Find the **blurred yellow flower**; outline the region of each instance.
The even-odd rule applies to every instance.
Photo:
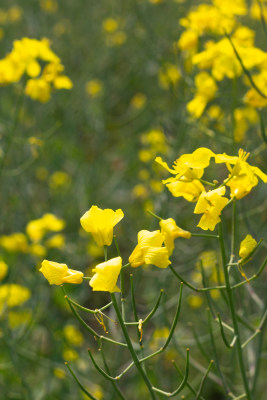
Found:
[[[119,25],[117,20],[113,18],[106,18],[102,23],[102,27],[104,31],[108,33],[112,33],[116,31],[118,29]]]
[[[65,348],[62,355],[65,360],[70,361],[74,361],[78,359],[79,357],[79,355],[76,350],[69,348]]]
[[[174,86],[175,87],[180,79],[181,78],[181,74],[177,66],[173,64],[169,63],[167,63],[159,70],[158,75],[159,83],[162,88],[166,90],[167,90]]]
[[[51,88],[50,84],[46,81],[44,79],[40,78],[41,79],[29,79],[26,84],[25,90],[25,94],[32,98],[32,99],[37,100],[44,103],[49,101],[51,96]]]
[[[29,310],[20,310],[19,312],[17,311],[10,311],[8,314],[8,323],[10,328],[13,329],[14,329],[22,325],[30,323],[30,322],[32,318],[32,312]]]
[[[253,250],[254,250],[257,245],[257,242],[249,233],[242,242],[241,241],[239,252],[239,256],[243,259],[249,256]]]
[[[0,311],[1,311],[3,307],[8,306],[6,307],[12,308],[21,305],[27,301],[31,296],[31,292],[27,287],[16,284],[5,284],[0,286]]]
[[[0,236],[0,246],[4,248],[6,250],[10,252],[27,252],[28,248],[28,244],[26,236],[22,233],[17,232],[19,233],[15,233],[8,235],[4,235]]]
[[[138,110],[143,108],[146,104],[147,100],[147,97],[142,93],[136,93],[131,99],[130,103],[131,107],[132,107]]]
[[[44,38],[40,40],[27,38],[21,38],[23,39],[14,41],[12,51],[4,58],[0,60],[0,84],[5,85],[18,82],[25,73],[31,78],[27,80],[25,88],[26,95],[41,102],[46,102],[50,99],[52,88],[51,83],[57,89],[72,89],[72,82],[68,77],[62,74],[64,68],[59,57],[51,50],[49,41]],[[45,64],[43,70],[39,61]]]
[[[52,189],[62,188],[67,188],[71,183],[71,176],[67,173],[63,171],[56,171],[50,176],[49,181],[49,185],[51,188]]]
[[[222,196],[225,194],[225,186],[208,192],[203,191],[200,196],[193,213],[197,214],[204,213],[200,220],[198,225],[201,229],[205,230],[209,230],[213,231],[217,223],[221,221],[220,216],[222,210],[228,202],[227,198]]]
[[[58,367],[59,368],[54,368],[53,373],[56,378],[60,379],[64,379],[66,375],[66,371],[62,368]]]
[[[124,217],[124,215],[121,209],[114,211],[111,209],[106,209],[102,210],[97,206],[93,206],[81,217],[80,221],[82,226],[87,232],[91,233],[94,239],[99,246],[102,247],[105,245],[110,246],[112,242],[113,238],[113,229],[116,224]]]
[[[170,263],[168,251],[166,247],[161,247],[164,240],[163,236],[159,230],[151,231],[143,230],[138,233],[138,243],[137,245],[129,257],[129,261],[132,267],[138,267],[144,264],[148,265],[152,264],[160,268],[166,268]]]
[[[202,114],[208,102],[214,98],[218,88],[214,79],[208,73],[203,71],[197,74],[195,78],[196,92],[195,96],[187,105],[187,109],[190,114],[195,118],[199,118]]]
[[[103,84],[101,80],[97,79],[92,79],[86,83],[85,88],[86,93],[92,98],[94,98],[100,96],[103,92]]]
[[[84,342],[84,338],[81,332],[73,325],[69,324],[70,325],[66,325],[63,329],[63,332],[64,336],[70,345],[78,346],[82,346],[83,342]]]
[[[28,223],[26,227],[26,232],[30,239],[34,242],[39,242],[47,232],[52,231],[57,232],[62,230],[63,229],[65,225],[65,221],[55,216],[54,214],[50,213],[45,213],[41,218],[33,220]]]
[[[120,290],[116,285],[121,269],[122,265],[122,261],[121,257],[117,257],[97,265],[97,266],[91,271],[95,273],[91,280],[90,279],[89,284],[93,289],[93,291],[107,291],[111,293],[116,292],[120,292]]]
[[[161,232],[163,236],[165,245],[168,251],[169,255],[169,256],[173,253],[174,247],[174,240],[179,237],[187,238],[188,240],[191,236],[191,232],[186,231],[176,225],[176,222],[171,218],[167,218],[169,219],[159,221],[159,224],[161,228]]]
[[[45,242],[45,245],[49,248],[61,248],[65,246],[65,236],[61,234],[57,234],[55,235],[54,235]]]
[[[200,308],[202,306],[203,302],[203,298],[198,295],[190,295],[187,297],[187,301],[190,307],[194,309]]]
[[[42,265],[39,271],[43,273],[44,277],[47,279],[50,284],[60,285],[64,283],[69,283],[78,284],[82,283],[84,274],[82,272],[75,270],[69,269],[67,265],[65,264],[61,264],[56,262],[45,260],[43,260]]]
[[[38,257],[44,257],[46,254],[46,248],[38,243],[34,243],[30,245],[28,250],[29,252],[30,253]]]
[[[49,13],[55,13],[57,11],[58,5],[57,1],[55,0],[40,0],[40,5],[43,10]]]
[[[8,267],[6,263],[2,260],[0,260],[0,281],[2,281],[5,277],[6,276],[8,271]]]

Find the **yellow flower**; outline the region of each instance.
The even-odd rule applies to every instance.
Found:
[[[213,231],[217,223],[221,221],[219,216],[220,216],[222,209],[227,205],[228,199],[222,196],[225,194],[225,186],[208,192],[202,192],[195,207],[194,212],[197,214],[204,213],[199,222],[198,226],[204,230],[209,230]]]
[[[102,27],[104,31],[108,33],[112,33],[116,31],[117,30],[119,26],[118,21],[112,18],[106,18],[102,23]]]
[[[198,199],[200,195],[205,189],[201,182],[198,180],[193,180],[190,182],[184,177],[182,177],[178,179],[180,180],[175,180],[175,178],[169,178],[167,183],[166,184],[167,187],[174,197],[182,197],[186,200],[192,202],[196,202]],[[167,181],[163,181],[164,184]]]
[[[2,281],[5,277],[6,276],[8,271],[8,267],[6,263],[2,260],[0,260],[0,281]]]
[[[198,180],[203,176],[205,168],[209,165],[211,156],[212,157],[216,155],[208,148],[199,148],[191,154],[184,154],[174,162],[172,169],[163,161],[161,157],[158,157],[154,160],[161,165],[171,173],[176,176],[162,181],[168,188],[175,197],[183,197],[189,201],[196,201],[199,197],[200,193],[205,190],[204,186]]]
[[[70,345],[79,346],[80,346],[83,344],[84,340],[84,338],[81,332],[73,325],[66,325],[63,330],[64,335],[66,339]]]
[[[64,220],[60,219],[53,214],[49,213],[45,213],[41,218],[33,220],[28,223],[26,227],[26,232],[27,234],[33,242],[37,242],[41,240],[46,233],[46,232],[50,231],[54,231],[56,232],[60,231],[64,228],[65,224]]]
[[[166,90],[170,89],[171,87],[175,87],[180,79],[181,78],[181,74],[179,70],[176,65],[169,63],[167,63],[159,70],[158,75],[159,83],[162,88]]]
[[[146,104],[147,100],[147,97],[142,93],[136,93],[131,99],[130,103],[132,107],[138,110],[143,108]]]
[[[138,267],[144,264],[148,265],[151,264],[156,266],[160,268],[166,268],[170,264],[168,251],[166,247],[161,247],[164,240],[164,238],[160,231],[158,230],[152,232],[145,230],[143,230],[138,233],[138,243],[129,258],[129,263],[130,261],[132,267]]]
[[[91,271],[95,273],[91,280],[90,280],[89,284],[93,289],[93,291],[107,291],[111,293],[116,292],[120,292],[120,290],[116,285],[118,277],[120,273],[122,265],[122,261],[121,257],[117,257],[97,265],[97,266]]]
[[[85,86],[86,93],[92,98],[94,98],[102,94],[103,90],[103,83],[98,79],[93,79],[89,81],[88,81]]]
[[[252,236],[248,234],[242,242],[241,241],[239,252],[239,256],[243,259],[249,256],[255,248],[257,246],[257,242]]]
[[[50,284],[60,285],[64,283],[73,283],[77,284],[82,283],[83,279],[82,279],[84,274],[82,272],[75,270],[69,269],[67,265],[65,264],[61,264],[56,262],[45,260],[43,260],[42,265],[39,271],[43,273],[44,277],[47,279]]]
[[[258,167],[252,166],[246,162],[247,158],[249,157],[249,153],[247,153],[240,148],[238,157],[236,156],[229,156],[225,153],[215,155],[215,163],[225,163],[230,173],[228,178],[232,178],[225,184],[231,188],[231,197],[235,197],[239,199],[250,193],[251,189],[258,184],[258,177],[265,183],[267,183],[267,175],[262,172]],[[235,165],[232,169],[231,165]]]
[[[91,233],[96,243],[101,247],[105,245],[111,245],[113,237],[113,228],[124,216],[124,215],[121,209],[114,211],[111,209],[106,209],[102,210],[96,206],[92,206],[81,218],[80,221],[82,226],[87,232]]]
[[[45,245],[50,248],[60,248],[64,247],[65,243],[65,236],[61,234],[58,234],[54,235],[45,242]]]
[[[161,220],[159,223],[161,228],[161,232],[164,238],[164,242],[168,251],[170,257],[171,253],[172,254],[174,247],[174,240],[179,237],[187,238],[188,240],[191,236],[191,232],[186,231],[176,225],[176,223],[173,218],[169,218],[165,220]]]
[[[50,84],[40,77],[39,79],[29,79],[27,82],[25,89],[25,94],[32,98],[32,99],[37,100],[43,103],[47,102],[50,100],[51,94],[51,88]]]
[[[199,118],[203,113],[205,108],[209,101],[213,99],[218,89],[214,79],[206,72],[203,71],[196,75],[195,82],[197,90],[195,96],[187,105],[187,109],[194,118]]]
[[[22,233],[18,232],[10,235],[2,235],[0,238],[0,246],[4,248],[6,250],[10,252],[18,252],[16,251],[22,252],[26,252],[28,249],[28,244],[26,236]]]
[[[5,284],[1,286],[0,287],[0,311],[5,306],[9,307],[10,308],[18,306],[24,303],[31,297],[31,293],[29,289],[26,287],[16,284]]]

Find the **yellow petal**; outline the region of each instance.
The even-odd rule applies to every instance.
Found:
[[[145,252],[145,264],[151,264],[156,266],[160,268],[167,268],[170,263],[168,251],[166,247],[148,247]]]
[[[117,257],[97,265],[94,269],[95,274],[90,281],[89,284],[93,289],[93,291],[107,291],[112,293],[116,291],[120,291],[116,284],[119,275],[121,270],[122,262],[121,257]]]
[[[242,241],[240,245],[239,256],[243,259],[250,255],[250,254],[254,249],[257,245],[257,241],[250,235],[248,234],[243,241]]]

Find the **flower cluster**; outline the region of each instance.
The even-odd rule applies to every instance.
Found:
[[[0,246],[9,252],[16,252],[29,253],[39,257],[44,257],[46,254],[46,248],[62,248],[65,243],[65,237],[61,233],[57,233],[47,238],[46,235],[51,232],[61,232],[65,225],[65,221],[50,213],[46,213],[40,218],[32,220],[26,225],[26,235],[21,232],[16,232],[9,235],[4,235],[0,236]],[[44,238],[46,240],[42,242]]]
[[[240,199],[248,194],[258,183],[258,177],[267,184],[267,175],[261,171],[258,167],[252,166],[246,161],[249,155],[240,148],[238,156],[229,156],[226,154],[215,154],[210,149],[204,148],[199,148],[192,153],[183,155],[175,161],[171,169],[161,157],[157,157],[156,161],[175,176],[162,181],[175,197],[183,197],[188,201],[197,202],[194,213],[203,215],[198,225],[201,228],[205,230],[213,230],[219,221],[221,212],[228,202],[228,198],[224,196],[226,192],[226,186],[230,186],[230,194],[231,198]],[[206,192],[202,178],[204,173],[204,169],[209,166],[211,157],[218,164],[225,163],[229,172],[228,176],[222,184],[213,190]],[[211,185],[215,187],[214,181]]]
[[[57,89],[72,89],[72,82],[67,76],[63,74],[64,68],[59,57],[51,50],[49,41],[45,39],[40,40],[28,38],[22,38],[21,40],[17,40],[14,42],[12,51],[4,58],[0,60],[0,84],[5,85],[18,82],[25,73],[29,78],[27,81],[25,89],[25,94],[32,98],[41,102],[46,102],[50,99],[52,88]],[[45,67],[40,66],[44,63]]]

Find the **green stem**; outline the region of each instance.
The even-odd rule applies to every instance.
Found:
[[[130,338],[126,327],[122,318],[122,316],[119,309],[116,298],[114,294],[115,293],[111,293],[111,297],[114,308],[119,321],[119,323],[123,332],[127,345],[133,359],[133,361],[138,371],[142,377],[150,393],[151,397],[151,399],[156,400],[156,398],[152,388],[152,386],[149,379],[143,369],[138,358],[134,349]]]
[[[219,236],[217,235],[209,234],[195,233],[191,233],[192,238],[193,237],[197,237],[210,238],[214,238],[219,239]]]
[[[80,388],[89,398],[93,400],[98,400],[93,395],[89,393],[81,383],[71,368],[66,361],[65,364],[71,374],[77,383]]]
[[[120,280],[121,298],[121,307],[122,317],[125,322],[125,283],[123,267],[120,272]],[[114,240],[118,256],[121,257],[121,254],[117,239],[116,235],[114,235]]]
[[[224,376],[220,367],[220,364],[215,343],[212,326],[212,322],[211,313],[209,309],[207,309],[208,313],[208,320],[209,328],[211,343],[212,348],[215,361],[215,364],[221,379],[222,384],[227,394],[229,394],[230,391],[227,384]]]
[[[135,321],[139,323],[139,321],[136,306],[134,290],[133,280],[133,276],[134,275],[130,274],[130,280],[131,292],[132,304]],[[142,341],[141,334],[137,325],[137,334],[140,347],[142,348]]]
[[[66,299],[69,305],[71,310],[76,318],[84,327],[87,330],[94,336],[98,338],[109,342],[115,344],[122,346],[127,347],[127,344],[116,341],[105,336],[102,336],[100,335],[90,327],[87,324],[80,316],[76,311],[73,306],[72,304],[66,296]],[[62,288],[63,290],[64,292],[64,288]]]
[[[204,386],[204,384],[208,376],[210,370],[214,362],[215,361],[211,360],[209,365],[205,373],[205,374],[202,379],[201,382],[199,389],[195,398],[195,400],[199,400],[201,396],[202,391]]]
[[[222,225],[220,222],[219,227],[220,244],[221,250],[223,263],[223,267],[225,280],[226,288],[229,304],[233,325],[234,330],[236,338],[236,345],[238,356],[240,370],[242,378],[245,391],[247,396],[247,400],[252,400],[245,369],[242,351],[241,344],[239,329],[238,324],[235,308],[234,299],[230,283],[227,265],[226,258],[225,248],[222,230]],[[230,259],[230,264],[232,261],[232,256]],[[233,208],[233,212],[236,210]]]
[[[160,221],[163,219],[151,211],[150,210],[146,210],[150,215],[154,217]]]
[[[178,303],[175,316],[170,330],[169,335],[162,349],[164,350],[168,345],[171,340],[173,334],[177,324],[180,313],[182,300],[183,284],[183,282],[181,282],[180,287],[180,289]]]
[[[181,392],[181,391],[184,387],[186,385],[189,373],[189,365],[190,367],[189,358],[189,349],[187,349],[186,357],[186,361],[185,374],[183,379],[177,389],[172,392],[166,392],[162,390],[155,387],[153,387],[153,390],[167,397],[171,397],[175,396],[179,393]]]
[[[224,332],[224,331],[221,318],[220,313],[217,313],[218,319],[220,326],[221,335],[224,342],[227,348],[231,348],[230,344],[229,344]]]
[[[92,310],[82,306],[76,302],[74,301],[66,295],[64,297],[73,305],[81,310],[91,314],[96,314],[100,313],[107,308],[112,305],[112,302],[109,303],[99,309]]]
[[[162,290],[164,289],[161,289],[160,294],[154,307],[152,310],[143,321],[142,323],[143,325],[149,321],[153,316],[157,310],[159,306],[161,299],[162,296],[164,291]]]
[[[203,292],[211,290],[222,290],[226,289],[226,286],[217,286],[205,288],[198,288],[194,286],[188,282],[183,278],[181,276],[177,271],[176,272],[170,263],[169,267],[173,273],[179,280],[179,281],[184,283],[185,285],[191,289],[196,292]]]

